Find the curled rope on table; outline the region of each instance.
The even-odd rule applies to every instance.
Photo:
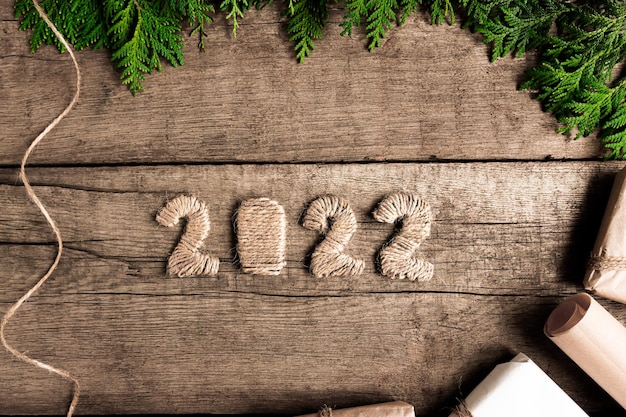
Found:
[[[609,256],[606,253],[606,249],[603,249],[600,255],[593,254],[590,258],[587,266],[589,270],[603,271],[608,270],[622,270],[626,269],[626,258]]]
[[[22,158],[20,169],[20,178],[29,197],[40,210],[55,234],[58,246],[56,257],[46,273],[41,277],[35,285],[14,304],[10,307],[3,317],[0,326],[0,339],[3,345],[9,352],[22,361],[33,365],[63,377],[73,383],[73,396],[66,417],[71,417],[76,409],[80,394],[80,385],[78,379],[67,371],[42,362],[32,358],[14,348],[6,339],[5,330],[8,323],[18,310],[47,280],[58,266],[63,251],[63,242],[58,228],[49,213],[35,193],[26,175],[25,168],[28,158],[34,149],[41,141],[70,111],[78,100],[80,92],[81,76],[79,66],[71,47],[47,16],[36,0],[32,0],[35,8],[41,17],[67,50],[73,62],[76,72],[76,91],[70,103],[32,142]]]

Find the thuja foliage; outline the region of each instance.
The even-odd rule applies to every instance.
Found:
[[[401,26],[409,16],[420,11],[428,13],[433,24],[453,23],[460,18],[464,27],[482,34],[485,42],[491,45],[492,61],[508,55],[520,56],[528,51],[537,51],[536,65],[526,73],[526,79],[520,88],[533,90],[546,110],[553,113],[561,125],[559,131],[577,138],[587,136],[598,129],[611,158],[626,158],[626,78],[616,70],[624,60],[626,52],[626,0],[592,0],[571,2],[563,0],[348,0],[342,3],[335,0],[283,0],[285,28],[294,47],[296,59],[301,62],[310,56],[328,23],[330,7],[343,9],[342,35],[352,36],[359,26],[366,37],[370,51],[380,46],[382,41],[395,26]],[[39,0],[52,20],[75,48],[106,48],[110,50],[112,63],[120,71],[122,82],[128,85],[133,94],[141,90],[145,75],[161,68],[161,62],[166,61],[175,66],[183,65],[183,27],[190,27],[189,34],[198,37],[198,48],[205,49],[206,27],[219,12],[232,22],[232,34],[236,35],[241,20],[251,8],[260,9],[273,0]],[[32,29],[31,48],[34,52],[43,44],[54,44],[62,50],[62,46],[41,19],[29,0],[15,0],[15,15],[22,18],[20,29]]]

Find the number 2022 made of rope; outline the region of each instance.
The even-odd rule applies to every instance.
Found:
[[[425,201],[408,192],[395,192],[384,197],[371,214],[377,222],[399,225],[398,231],[378,251],[378,270],[384,276],[391,279],[403,279],[422,281],[430,280],[433,275],[433,264],[420,258],[417,253],[422,242],[429,237],[432,221],[432,211]],[[242,202],[236,213],[234,224],[239,262],[244,273],[267,275],[279,275],[285,263],[286,225],[284,209],[275,201],[265,198],[254,198]],[[346,248],[357,229],[356,217],[350,206],[343,198],[333,195],[317,197],[309,204],[301,219],[301,224],[304,228],[319,232],[323,237],[311,254],[310,271],[317,278],[336,276],[356,276],[362,274],[364,267],[363,260],[347,252]],[[180,277],[199,276],[216,276],[219,270],[219,258],[205,251],[204,243],[209,234],[210,226],[208,208],[202,200],[188,195],[178,195],[158,210],[156,220],[161,226],[174,227],[186,218],[186,225],[179,241],[168,259],[167,274]]]

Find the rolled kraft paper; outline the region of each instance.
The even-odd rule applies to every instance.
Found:
[[[626,304],[626,168],[624,168],[615,178],[610,196],[592,253],[592,258],[588,266],[583,283],[586,289],[606,298],[621,302]]]
[[[545,325],[544,330],[547,336],[623,407],[626,408],[626,328],[588,294],[581,293],[567,299],[552,312]]]
[[[304,415],[299,417],[318,417],[322,416],[327,417],[331,416],[334,417],[415,417],[414,408],[413,406],[407,403],[399,401],[391,402],[365,406],[326,411],[318,413]]]
[[[509,362],[497,365],[491,373],[477,386],[463,402],[459,410],[452,413],[451,417],[461,416],[482,417],[554,417],[558,416],[577,417],[588,417],[586,413],[547,375],[531,360],[521,352]]]

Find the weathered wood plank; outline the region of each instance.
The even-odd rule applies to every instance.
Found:
[[[222,260],[222,279],[208,280],[222,289],[234,289],[239,285],[252,285],[260,291],[294,295],[324,291],[374,291],[412,289],[509,294],[530,291],[548,295],[571,291],[571,282],[581,278],[586,256],[592,246],[614,173],[621,167],[619,163],[550,163],[303,165],[235,165],[168,167],[65,168],[29,169],[30,176],[62,231],[69,253],[98,269],[106,265],[125,275],[117,284],[127,292],[137,278],[151,280],[155,292],[163,292],[161,277],[167,256],[176,244],[181,231],[159,227],[155,220],[155,212],[170,198],[182,193],[192,193],[209,205],[212,229],[206,247]],[[422,245],[423,256],[438,265],[434,280],[422,284],[385,281],[376,273],[374,263],[377,252],[393,232],[393,226],[375,222],[370,212],[385,194],[400,190],[413,190],[431,204],[435,217],[431,238]],[[350,251],[366,260],[366,273],[363,277],[321,280],[311,279],[305,266],[306,258],[319,238],[317,234],[300,226],[298,221],[306,204],[324,193],[340,195],[350,202],[359,222],[359,229],[350,243]],[[258,280],[240,274],[232,261],[235,255],[232,219],[238,205],[244,198],[270,196],[285,207],[287,222],[287,270],[277,278]],[[43,218],[16,183],[15,170],[2,170],[0,192],[7,208],[0,215],[0,232],[6,244],[40,245],[52,242],[53,237]],[[111,282],[104,282],[96,291],[114,290]],[[91,283],[96,286],[101,277],[97,273]]]
[[[431,414],[454,402],[460,382],[464,393],[498,362],[519,351],[526,352],[587,410],[617,412],[617,406],[542,335],[542,322],[562,297],[580,290],[585,257],[593,243],[613,177],[621,163],[469,163],[310,165],[221,165],[165,167],[33,168],[28,172],[66,240],[66,255],[53,279],[21,310],[9,327],[8,338],[23,351],[76,372],[84,385],[81,413],[301,413],[323,403],[345,406],[402,398],[416,405],[419,414]],[[432,237],[423,244],[423,256],[435,264],[435,277],[428,283],[387,281],[375,272],[372,261],[378,248],[391,235],[391,227],[373,222],[368,214],[384,193],[409,188],[428,198],[435,213]],[[0,299],[0,313],[30,286],[54,256],[53,237],[16,182],[15,169],[1,169],[0,201],[5,202],[0,215],[0,276],[5,277]],[[351,203],[361,224],[349,248],[366,259],[366,272],[359,278],[313,279],[302,263],[318,237],[296,223],[307,201],[326,192],[340,194]],[[266,195],[284,204],[288,225],[288,266],[279,277],[245,276],[229,261],[234,257],[231,217],[240,199]],[[164,277],[165,260],[180,232],[158,227],[153,216],[166,197],[189,191],[209,203],[212,225],[208,248],[222,259],[222,271],[217,278],[174,279]],[[62,413],[70,391],[64,382],[1,354],[0,414]],[[626,322],[624,306],[602,301],[622,322]]]
[[[463,392],[493,366],[520,350],[529,355],[588,410],[618,410],[599,389],[541,334],[542,323],[558,298],[481,296],[458,294],[355,294],[339,297],[290,297],[207,291],[197,291],[177,296],[85,294],[58,297],[40,296],[23,310],[9,328],[8,339],[30,354],[71,370],[84,384],[81,413],[295,413],[313,410],[317,404],[330,402],[342,406],[400,399],[416,404],[418,414],[431,414],[455,401],[460,381]],[[51,376],[2,356],[3,376],[1,413],[62,413],[69,389]],[[623,310],[617,310],[619,319],[626,319]]]
[[[602,154],[601,146],[595,138],[573,142],[555,133],[556,123],[550,115],[544,114],[528,92],[516,91],[524,70],[532,64],[532,58],[504,59],[490,65],[488,49],[479,36],[457,26],[431,26],[426,15],[413,16],[403,27],[392,30],[383,47],[369,54],[362,32],[351,38],[339,36],[342,11],[333,9],[328,29],[313,55],[302,66],[296,63],[291,43],[287,41],[279,4],[273,4],[261,11],[253,11],[241,23],[237,39],[233,39],[228,21],[220,19],[209,27],[208,52],[198,52],[193,38],[186,41],[186,64],[180,68],[168,68],[147,78],[146,91],[135,98],[121,85],[106,52],[81,51],[78,55],[85,81],[79,105],[41,145],[30,161],[37,164],[105,164],[186,162],[403,161],[438,159],[471,160],[569,158],[599,158]],[[28,54],[28,33],[17,31],[18,21],[7,16],[0,23],[3,39],[0,48],[0,131],[4,132],[0,164],[16,165],[29,143],[70,99],[74,77],[69,57],[46,47],[33,55]],[[10,9],[11,0],[0,0],[1,9]]]
[[[422,246],[423,256],[438,265],[435,277],[430,283],[410,284],[410,288],[485,293],[518,294],[521,290],[553,295],[572,288],[566,282],[581,278],[586,255],[590,251],[613,177],[621,164],[541,163],[433,164],[302,165],[232,165],[171,167],[59,168],[29,170],[33,182],[61,229],[70,255],[99,269],[105,265],[119,272],[144,279],[156,278],[154,291],[163,291],[161,276],[167,256],[176,244],[180,231],[159,227],[153,216],[169,197],[190,192],[208,203],[212,226],[207,248],[222,260],[223,278],[212,283],[222,289],[234,289],[239,285],[253,285],[261,291],[296,295],[305,292],[357,290],[367,292],[389,287],[395,290],[407,288],[405,282],[386,282],[375,272],[374,261],[377,252],[394,231],[392,226],[375,222],[369,213],[387,192],[413,190],[429,202],[435,214],[432,236]],[[298,221],[307,203],[323,193],[341,195],[352,204],[360,227],[350,244],[350,250],[365,260],[367,274],[358,278],[330,279],[322,282],[311,279],[305,266],[306,259],[318,238],[317,234],[300,226]],[[267,280],[257,280],[240,274],[232,261],[235,256],[232,217],[240,200],[261,196],[271,197],[284,205],[287,219],[287,268],[281,276]],[[0,232],[5,243],[11,245],[42,245],[53,241],[52,233],[17,183],[14,170],[0,170],[0,192],[7,208],[0,215]],[[117,283],[127,290],[135,284],[125,278]],[[113,289],[109,281],[97,290]],[[99,277],[97,273],[92,285],[98,285]]]

